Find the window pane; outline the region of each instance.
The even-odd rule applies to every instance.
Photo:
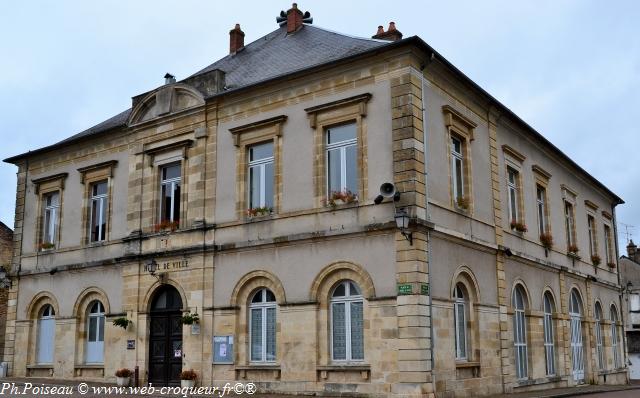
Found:
[[[251,310],[251,349],[250,349],[252,361],[262,361],[262,309],[258,308]]]
[[[161,187],[161,221],[166,221],[170,220],[171,216],[171,186],[164,184]]]
[[[162,179],[165,180],[177,178],[181,177],[180,164],[175,164],[173,165],[163,167],[162,172]]]
[[[461,149],[461,144],[460,140],[456,139],[457,138],[452,138],[452,144],[454,153],[459,154],[463,153],[462,152]]]
[[[105,240],[106,238],[106,229],[107,219],[108,199],[104,197],[100,199],[101,203],[101,220],[100,233],[99,240]]]
[[[640,295],[636,294],[632,294],[630,297],[630,307],[631,311],[640,311]]]
[[[327,130],[327,143],[332,144],[343,141],[354,139],[356,139],[356,124],[349,124],[347,125],[338,126]]]
[[[510,211],[510,216],[511,220],[509,221],[517,221],[517,202],[516,193],[515,189],[511,188],[509,189]]]
[[[103,316],[99,316],[98,319],[98,341],[102,342],[103,340],[104,342],[104,331],[105,317]]]
[[[269,208],[273,207],[274,187],[274,166],[273,161],[264,165],[265,174],[264,183],[265,183],[264,190],[264,197],[265,199],[264,206]]]
[[[456,309],[455,314],[456,318],[455,323],[456,328],[457,356],[459,358],[466,358],[466,330],[465,309],[465,305],[462,303],[456,303],[455,306]]]
[[[59,194],[58,192],[54,192],[48,195],[47,205],[50,206],[59,206]]]
[[[105,182],[98,182],[100,183],[95,183],[93,186],[93,190],[92,192],[93,196],[106,195],[107,193],[107,183]]]
[[[180,217],[180,197],[181,189],[180,182],[176,182],[173,187],[174,187],[173,211],[172,217],[172,221],[179,221]]]
[[[273,142],[269,142],[261,144],[254,145],[249,148],[249,160],[254,161],[271,157],[273,157]]]
[[[266,361],[274,361],[276,358],[276,307],[271,307],[266,309],[266,348]]]
[[[332,303],[332,327],[333,349],[333,359],[338,360],[346,360],[346,342],[345,307],[345,303]]]
[[[276,302],[274,294],[269,290],[266,290],[266,301],[269,302]]]
[[[340,283],[335,289],[333,295],[333,297],[342,297],[346,295],[344,283]]]
[[[351,320],[351,359],[356,360],[360,360],[364,359],[363,334],[363,302],[352,302],[350,310]]]
[[[88,339],[91,343],[96,341],[97,331],[97,317],[90,317],[89,320],[89,328]]]
[[[249,208],[254,208],[261,207],[260,204],[260,166],[249,167]]]
[[[341,182],[341,166],[340,149],[335,149],[327,152],[328,172],[328,192],[330,193],[336,191],[342,191]]]
[[[357,194],[358,190],[357,183],[358,178],[357,161],[357,149],[355,145],[351,145],[345,149],[346,155],[346,189],[352,192]]]
[[[459,198],[463,197],[463,186],[462,163],[461,159],[456,158],[454,161],[455,171],[454,169],[455,177],[455,185],[457,185],[453,188],[455,189],[456,199]]]

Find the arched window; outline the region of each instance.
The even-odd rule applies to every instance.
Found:
[[[617,326],[618,318],[617,311],[615,306],[611,305],[610,313],[611,325],[611,342],[613,354],[614,364],[614,368],[618,368],[622,367],[619,349],[618,324]]]
[[[101,302],[96,300],[90,303],[89,308],[87,331],[87,340],[86,363],[104,363],[104,330],[105,320],[104,307]]]
[[[465,287],[462,283],[458,283],[454,290],[454,311],[455,333],[456,355],[456,360],[467,360],[468,334],[468,296]]]
[[[255,293],[251,299],[250,308],[250,361],[255,362],[273,362],[276,358],[276,300],[274,295],[269,289],[263,288]]]
[[[525,299],[526,295],[522,286],[518,285],[514,290],[512,299],[512,303],[514,310],[514,340],[516,367],[516,374],[518,379],[524,379],[528,377],[527,339],[526,332]]]
[[[55,333],[55,313],[54,309],[50,304],[46,304],[40,312],[40,317],[38,321],[37,357],[37,364],[52,364],[54,361]]]
[[[579,381],[584,379],[584,364],[583,353],[582,330],[582,302],[579,294],[576,289],[572,289],[570,297],[569,309],[569,313],[571,321],[571,341],[572,363],[572,368],[574,380]]]
[[[546,363],[546,375],[551,376],[555,375],[555,350],[554,339],[553,316],[554,309],[555,307],[553,298],[550,292],[546,291],[543,299],[544,311],[544,316],[543,320],[544,336],[545,357]]]
[[[597,354],[598,368],[601,370],[605,369],[604,353],[603,344],[603,332],[602,327],[603,313],[602,308],[599,302],[596,302],[595,307],[595,328],[596,348]]]
[[[363,312],[363,298],[359,288],[353,281],[342,281],[334,288],[331,298],[331,315],[332,359],[336,361],[357,361],[364,360]]]

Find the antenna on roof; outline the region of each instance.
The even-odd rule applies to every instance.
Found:
[[[623,226],[625,230],[623,233],[625,234],[627,243],[628,242],[630,242],[633,235],[632,231],[635,227],[635,226],[627,224],[620,222],[617,223],[622,226]]]

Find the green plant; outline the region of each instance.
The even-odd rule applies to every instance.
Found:
[[[599,255],[595,254],[591,256],[591,259],[594,266],[598,266],[601,262],[601,259]]]
[[[349,190],[343,191],[332,191],[328,198],[323,202],[325,202],[325,206],[329,206],[333,208],[340,204],[349,204],[357,201],[358,199],[357,195],[353,193]]]
[[[528,231],[527,225],[523,223],[516,220],[512,220],[510,224],[511,229],[515,230],[519,232],[523,233]]]
[[[180,377],[181,380],[195,380],[197,379],[197,375],[195,371],[192,369],[188,370],[185,370],[181,372]]]
[[[247,216],[251,217],[262,216],[267,215],[272,213],[273,209],[272,207],[263,206],[263,207],[250,208],[246,210]]]
[[[115,375],[117,377],[130,377],[133,373],[130,369],[126,368],[123,368],[116,370]]]
[[[39,244],[39,249],[42,250],[46,250],[53,249],[55,246],[55,244],[50,242],[43,242]]]
[[[175,231],[179,226],[179,220],[172,221],[166,220],[154,225],[154,228],[155,232],[165,231],[168,230]]]
[[[553,238],[551,234],[549,233],[542,233],[539,238],[542,245],[545,249],[550,250],[553,246]]]
[[[193,313],[187,312],[189,313],[184,314],[181,319],[181,323],[187,325],[198,324],[199,322],[199,315],[196,313],[191,314]]]
[[[113,322],[112,322],[114,326],[120,327],[124,329],[127,329],[128,325],[134,323],[130,320],[129,320],[125,317],[121,317],[114,319]]]
[[[468,197],[466,196],[461,196],[457,198],[456,203],[457,207],[464,210],[468,210],[470,205],[470,201]]]

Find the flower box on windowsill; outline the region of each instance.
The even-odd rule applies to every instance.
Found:
[[[350,191],[346,190],[344,191],[333,191],[324,202],[324,205],[333,209],[343,206],[351,204],[357,204],[358,200],[358,196]]]
[[[460,212],[467,213],[471,212],[470,211],[470,201],[468,197],[466,196],[461,196],[463,197],[458,197],[455,202],[455,209]]]
[[[39,244],[39,251],[43,252],[47,252],[52,251],[55,249],[55,244],[48,242],[43,242]]]
[[[246,210],[246,218],[249,220],[259,220],[266,219],[271,217],[273,213],[273,208],[269,207],[259,207],[257,208],[250,208]]]
[[[175,221],[163,221],[159,223],[154,225],[154,230],[156,233],[163,232],[173,232],[179,228],[179,221],[177,220]]]
[[[608,267],[612,270],[616,268],[616,263],[612,262],[608,262],[610,263],[607,263]]]
[[[527,225],[523,223],[515,220],[512,220],[510,224],[511,229],[517,233],[521,235],[528,231]]]
[[[579,249],[576,245],[569,245],[567,248],[567,256],[577,260],[579,260],[582,258],[578,255]]]

